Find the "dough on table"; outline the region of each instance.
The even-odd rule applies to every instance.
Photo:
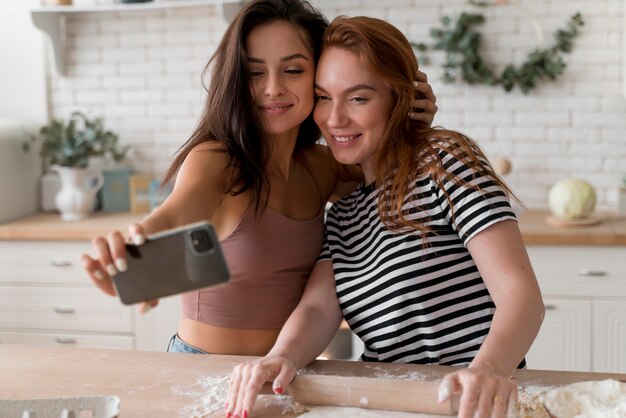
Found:
[[[612,379],[598,381],[580,382],[558,388],[548,392],[544,398],[544,404],[551,414],[560,418],[626,418],[626,384]]]

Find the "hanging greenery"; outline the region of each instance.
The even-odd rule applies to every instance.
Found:
[[[579,30],[584,24],[581,14],[577,13],[571,17],[564,29],[557,30],[554,35],[554,44],[548,48],[542,49],[536,49],[529,53],[525,62],[520,65],[508,64],[499,76],[490,68],[481,55],[482,34],[474,29],[485,22],[484,14],[462,12],[456,21],[448,16],[442,18],[443,29],[437,28],[431,30],[431,36],[435,39],[435,43],[431,46],[421,43],[413,43],[414,48],[420,53],[420,62],[425,63],[429,60],[426,55],[428,50],[441,50],[445,52],[445,58],[443,79],[444,83],[455,83],[460,72],[461,79],[471,84],[501,85],[508,93],[516,86],[525,94],[536,87],[540,81],[554,81],[564,72],[566,65],[562,55],[571,52],[573,45],[573,39],[578,36]],[[482,7],[492,6],[487,2],[469,1],[472,5]]]

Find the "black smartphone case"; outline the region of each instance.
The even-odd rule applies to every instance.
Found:
[[[149,237],[143,245],[126,244],[128,269],[112,278],[122,303],[129,304],[145,301],[223,283],[229,279],[230,275],[218,241],[212,226],[205,222],[199,222]]]

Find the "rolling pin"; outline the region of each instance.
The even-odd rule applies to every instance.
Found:
[[[299,375],[294,378],[288,389],[287,393],[296,401],[303,404],[353,407],[446,415],[456,415],[458,408],[458,399],[452,396],[451,400],[440,404],[437,400],[439,382],[380,378],[321,375]]]

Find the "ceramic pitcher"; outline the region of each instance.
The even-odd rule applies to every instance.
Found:
[[[104,179],[102,173],[98,170],[87,168],[80,168],[59,166],[55,166],[51,168],[58,173],[61,181],[61,188],[55,198],[55,203],[64,221],[77,221],[85,219],[93,209],[95,203],[97,191],[102,187]]]

